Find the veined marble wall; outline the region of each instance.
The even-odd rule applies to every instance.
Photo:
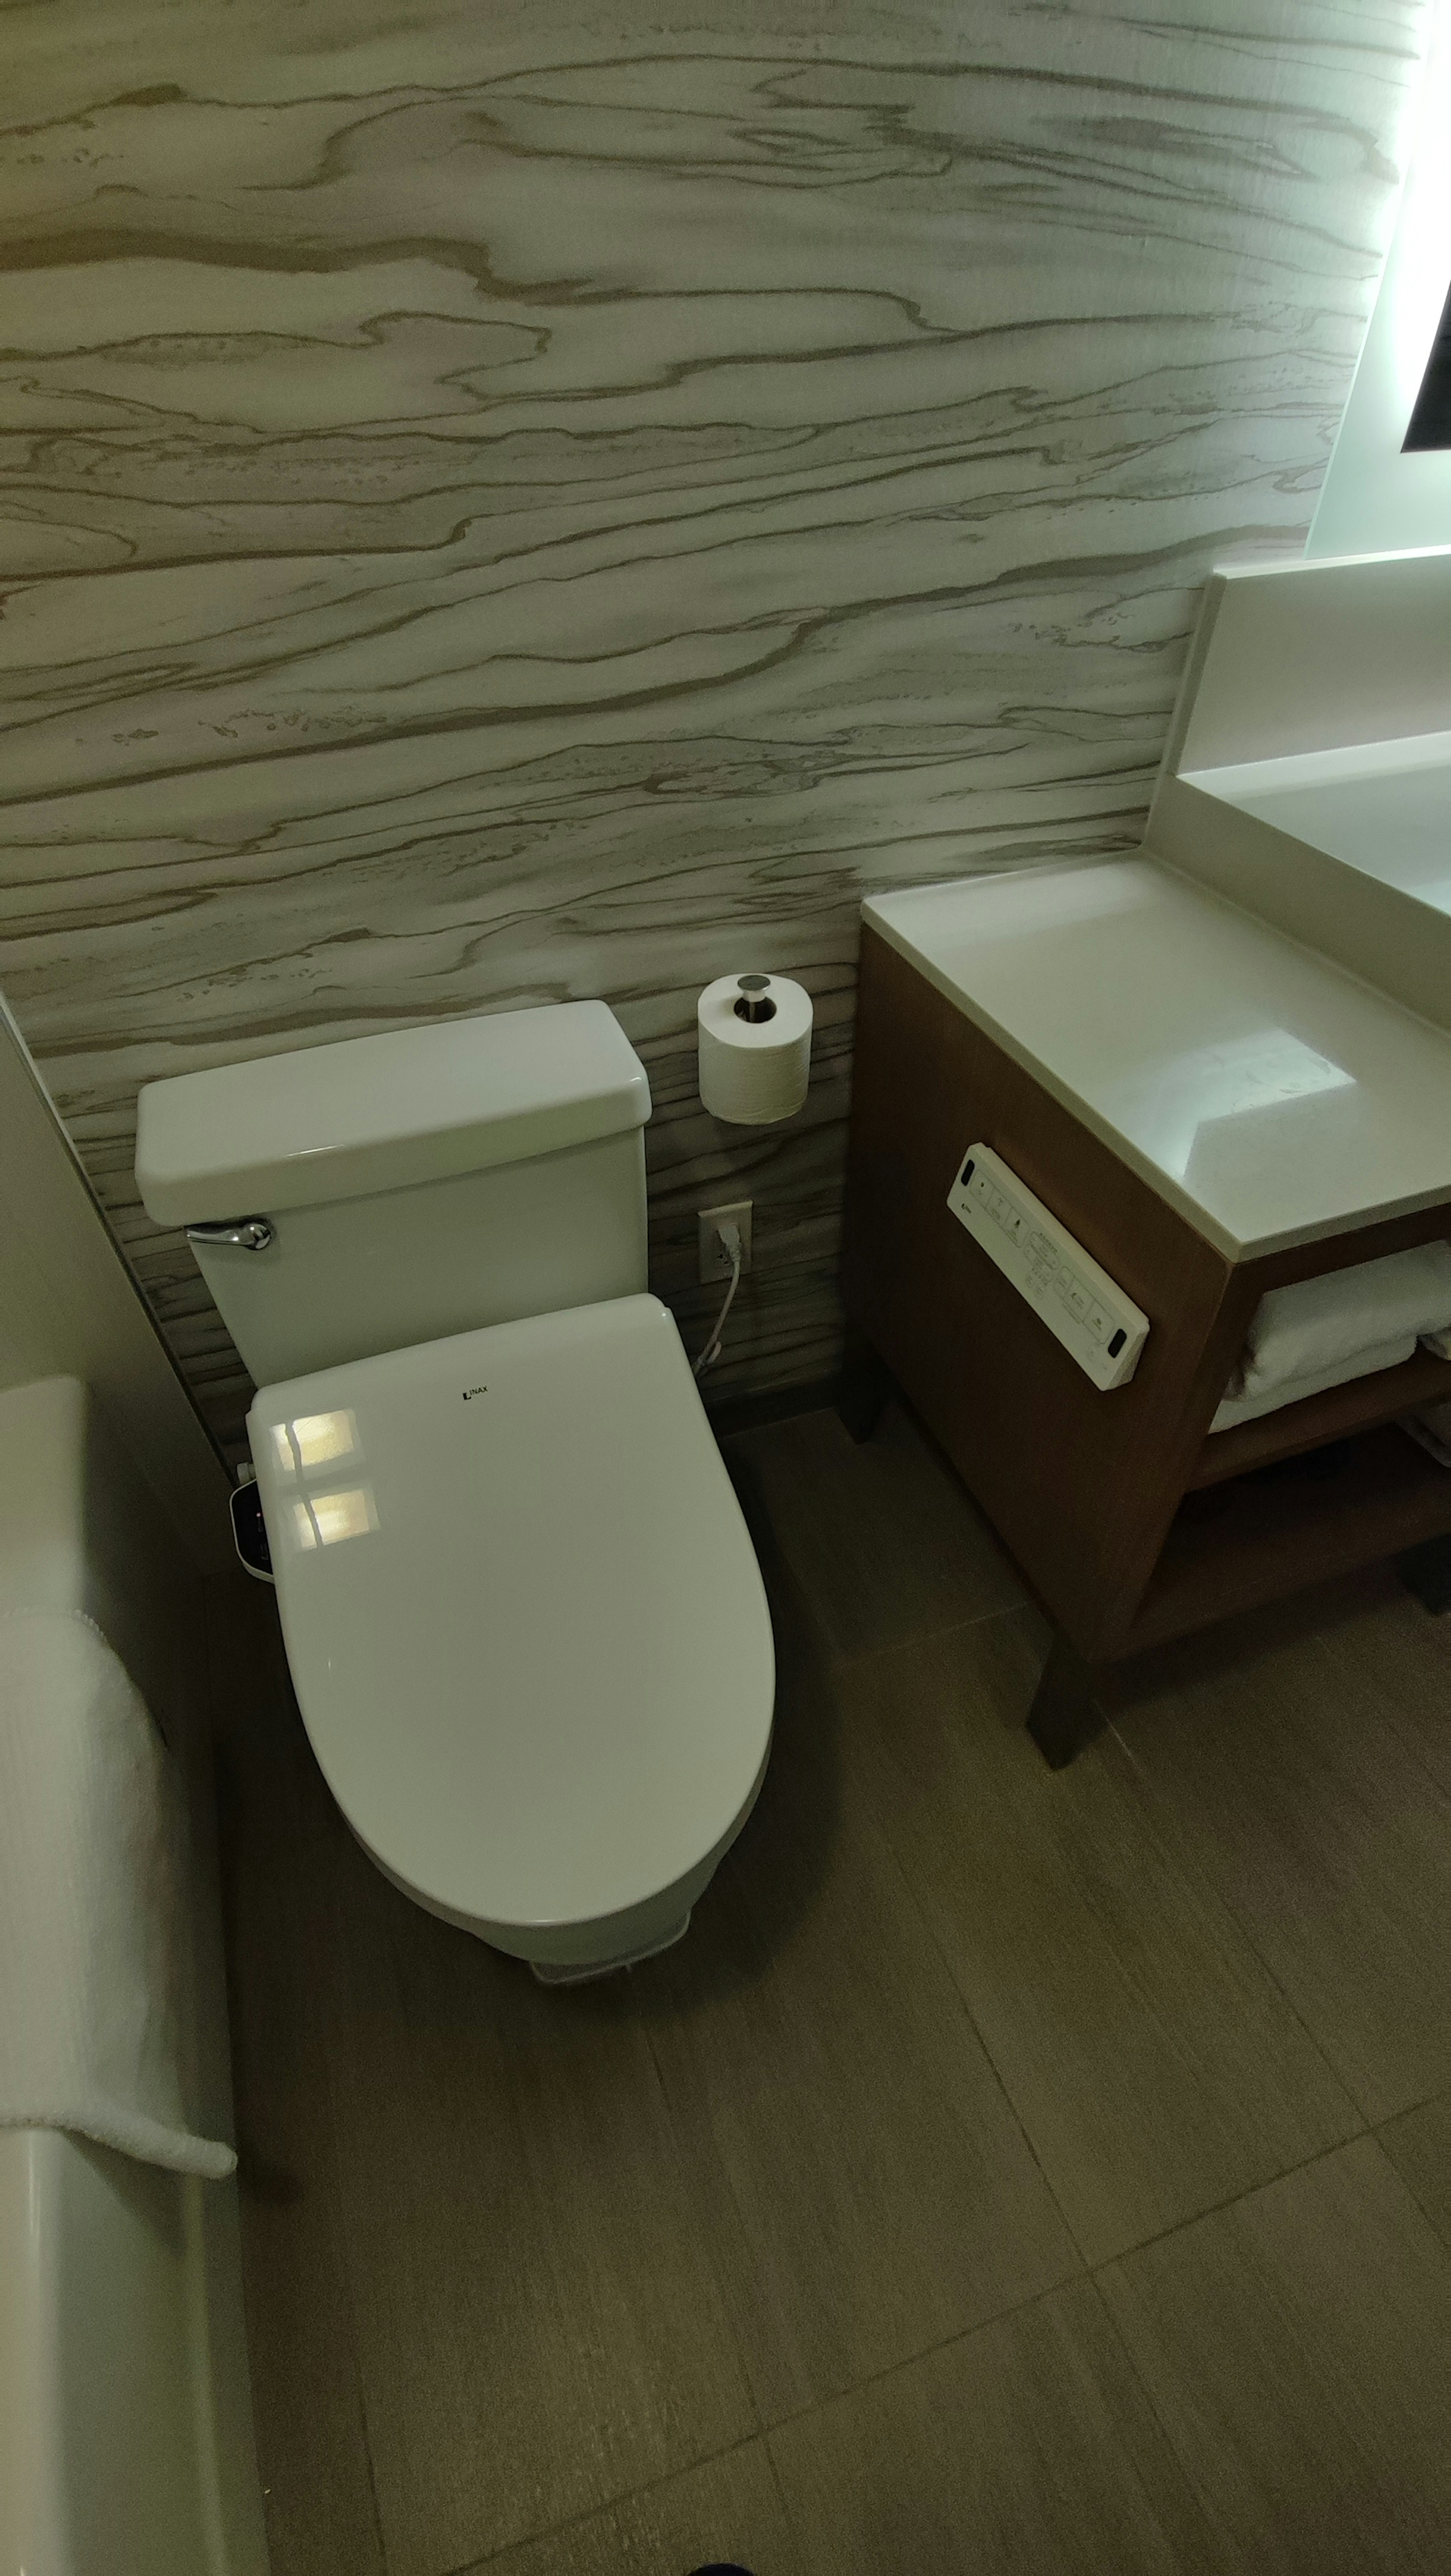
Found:
[[[136,1088],[152,1075],[472,1009],[599,993],[610,999],[650,1066],[656,1281],[693,1325],[714,1301],[691,1286],[697,1204],[752,1193],[758,1262],[716,1382],[742,1390],[824,1374],[838,1346],[834,1274],[859,896],[870,888],[1137,842],[1200,580],[1214,560],[1300,544],[1350,378],[1388,231],[1422,0],[1116,0],[890,0],[650,0],[49,0],[2,16],[0,443],[5,561],[0,978],[184,1368],[218,1431],[235,1437],[246,1385],[183,1245],[143,1220],[130,1174]],[[759,966],[800,976],[818,1003],[817,1061],[808,1111],[778,1135],[715,1127],[695,1098],[693,998],[716,973]]]

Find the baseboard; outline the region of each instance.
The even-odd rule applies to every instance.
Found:
[[[702,1392],[712,1427],[720,1439],[833,1406],[840,1390],[840,1374],[823,1379],[771,1389],[754,1396],[724,1395],[713,1404],[705,1388]]]

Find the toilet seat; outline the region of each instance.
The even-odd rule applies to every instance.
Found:
[[[774,1683],[771,1625],[753,1548],[668,1310],[644,1295],[508,1323],[329,1369],[260,1391],[248,1419],[290,1665],[304,1722],[326,1779],[352,1829],[386,1873],[425,1906],[540,1964],[589,1966],[661,1946],[748,1815],[768,1759]]]

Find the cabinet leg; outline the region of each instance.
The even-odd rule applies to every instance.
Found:
[[[1441,1615],[1451,1609],[1451,1536],[1441,1536],[1421,1543],[1397,1558],[1397,1569],[1402,1581],[1430,1613]]]
[[[842,1422],[853,1441],[860,1445],[871,1439],[892,1391],[891,1374],[870,1344],[853,1336],[848,1342],[836,1408]]]
[[[1051,1769],[1066,1767],[1102,1730],[1107,1720],[1098,1695],[1102,1668],[1089,1664],[1062,1636],[1056,1637],[1038,1684],[1027,1722],[1030,1734]]]

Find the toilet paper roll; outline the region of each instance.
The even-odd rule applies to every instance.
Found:
[[[717,979],[701,994],[698,1006],[699,1083],[702,1103],[710,1114],[723,1121],[751,1125],[773,1123],[796,1114],[807,1096],[813,1014],[810,996],[800,985],[787,978],[731,975]]]

